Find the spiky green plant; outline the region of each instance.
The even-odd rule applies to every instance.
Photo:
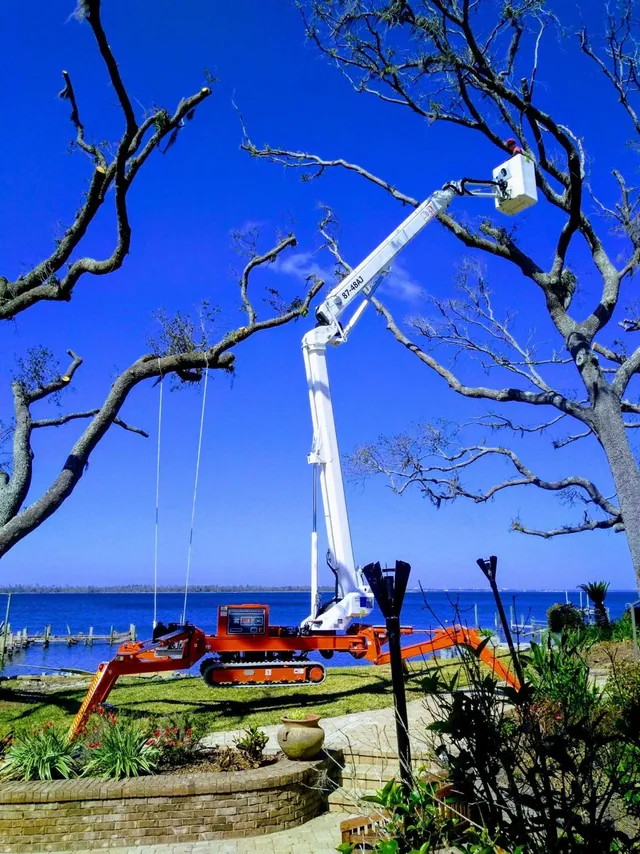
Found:
[[[87,756],[82,775],[118,779],[128,777],[135,777],[152,773],[157,766],[160,756],[160,751],[147,726],[136,721],[118,720],[113,716],[109,716],[91,736],[91,740],[86,744]]]
[[[579,589],[583,590],[591,601],[594,607],[596,626],[606,627],[609,623],[607,613],[604,604],[609,587],[609,582],[599,581],[578,585]]]
[[[69,742],[66,731],[49,723],[38,730],[23,733],[15,737],[6,750],[0,772],[3,777],[16,780],[40,780],[67,779],[77,774],[77,747]]]

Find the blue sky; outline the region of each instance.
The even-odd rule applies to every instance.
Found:
[[[12,357],[39,342],[63,358],[70,347],[86,359],[62,405],[65,411],[99,405],[114,375],[145,352],[156,308],[189,310],[205,297],[222,307],[225,322],[238,323],[231,231],[259,222],[264,249],[272,244],[276,230],[292,221],[300,246],[277,267],[255,276],[256,301],[263,286],[276,286],[289,296],[300,291],[300,276],[315,266],[331,271],[331,260],[318,252],[319,203],[330,203],[340,220],[342,252],[355,265],[407,214],[386,195],[354,177],[335,173],[308,184],[281,168],[251,159],[238,149],[242,137],[232,100],[241,108],[254,140],[354,160],[418,198],[462,174],[489,174],[501,156],[472,135],[424,123],[412,115],[358,95],[307,44],[293,2],[244,0],[228,4],[162,0],[106,1],[103,22],[130,93],[140,108],[159,103],[170,108],[203,85],[205,66],[220,80],[169,154],[153,156],[129,196],[134,243],[124,267],[113,276],[81,282],[70,305],[39,305],[1,329],[6,357],[0,375],[0,410],[9,419]],[[311,476],[306,460],[312,435],[299,341],[311,320],[255,337],[238,349],[236,379],[211,375],[192,568],[195,583],[305,584],[308,578]],[[89,28],[71,17],[72,2],[51,0],[34,15],[29,4],[2,4],[0,26],[8,36],[2,56],[4,114],[12,119],[2,138],[0,217],[2,272],[11,277],[40,260],[76,209],[89,173],[86,159],[66,152],[72,133],[67,104],[58,100],[62,68],[70,71],[88,134],[116,140],[122,122]],[[416,493],[396,498],[381,480],[347,486],[356,561],[407,559],[414,567],[414,581],[430,587],[483,586],[474,559],[493,552],[500,555],[504,587],[565,588],[595,577],[610,579],[613,587],[632,588],[634,575],[622,536],[594,532],[545,542],[508,532],[515,514],[531,526],[548,527],[578,518],[579,512],[536,490],[509,491],[484,507],[460,502],[437,511]],[[149,441],[114,428],[93,456],[86,476],[64,508],[3,559],[2,582],[91,583],[149,582],[152,576],[157,388],[138,388],[126,405],[125,418],[153,434]],[[392,340],[374,313],[366,315],[346,346],[329,355],[335,408],[343,452],[424,419],[467,420],[487,408],[459,398]],[[585,141],[595,193],[614,202],[610,167],[638,168],[625,142],[631,134],[602,81],[570,45],[551,41],[542,51],[539,78],[546,104]],[[160,523],[160,582],[181,582],[185,567],[201,393],[184,391],[165,395]],[[464,255],[459,244],[434,224],[402,256],[400,273],[383,295],[399,320],[420,312],[421,289],[445,297]],[[606,493],[612,490],[600,448],[590,440],[554,453],[543,438],[513,443],[525,461],[547,478],[576,473],[593,476]],[[538,292],[505,265],[488,268],[498,308],[518,310],[517,329],[556,344]],[[81,426],[73,425],[38,434],[33,497],[55,476]],[[541,203],[518,222],[523,245],[546,266],[557,231],[555,219]],[[102,256],[110,252],[114,232],[110,209],[93,226],[84,251]],[[597,281],[587,274],[575,304],[580,313],[590,311]],[[490,202],[459,201],[457,215],[478,218]],[[489,484],[506,470],[494,466],[472,476],[471,483]],[[459,368],[466,381],[486,381],[477,368]],[[594,19],[602,4],[590,3],[581,13]],[[512,406],[510,414],[526,422],[533,416]]]

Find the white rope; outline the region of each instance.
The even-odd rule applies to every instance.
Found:
[[[163,413],[163,380],[161,375],[159,386],[158,430],[157,441],[156,485],[155,523],[154,540],[154,584],[153,607],[153,630],[157,625],[157,593],[158,571],[159,514],[160,474],[161,448],[162,415]]]
[[[194,488],[192,506],[191,522],[188,549],[183,610],[181,621],[182,623],[186,622],[187,601],[192,551],[193,536],[197,496],[203,434],[208,382],[208,365],[205,370],[205,374],[202,403],[199,435],[197,453]]]

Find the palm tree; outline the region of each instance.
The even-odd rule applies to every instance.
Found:
[[[607,613],[604,604],[609,586],[609,582],[599,581],[578,585],[579,588],[585,592],[593,604],[594,608],[596,626],[605,627],[609,624]]]

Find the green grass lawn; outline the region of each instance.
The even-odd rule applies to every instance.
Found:
[[[233,688],[211,689],[198,677],[175,679],[123,679],[110,694],[108,702],[117,708],[119,713],[134,717],[165,718],[172,715],[189,713],[200,731],[216,731],[279,723],[282,714],[297,715],[312,711],[324,717],[339,715],[384,707],[393,704],[389,667],[331,668],[324,683],[315,686],[272,688]],[[52,693],[25,691],[21,680],[0,682],[0,736],[8,731],[36,727],[48,721],[69,725],[84,696],[84,689],[61,688]],[[422,677],[435,663],[413,664],[406,686],[408,701],[423,697]],[[446,664],[445,669],[458,665]]]

